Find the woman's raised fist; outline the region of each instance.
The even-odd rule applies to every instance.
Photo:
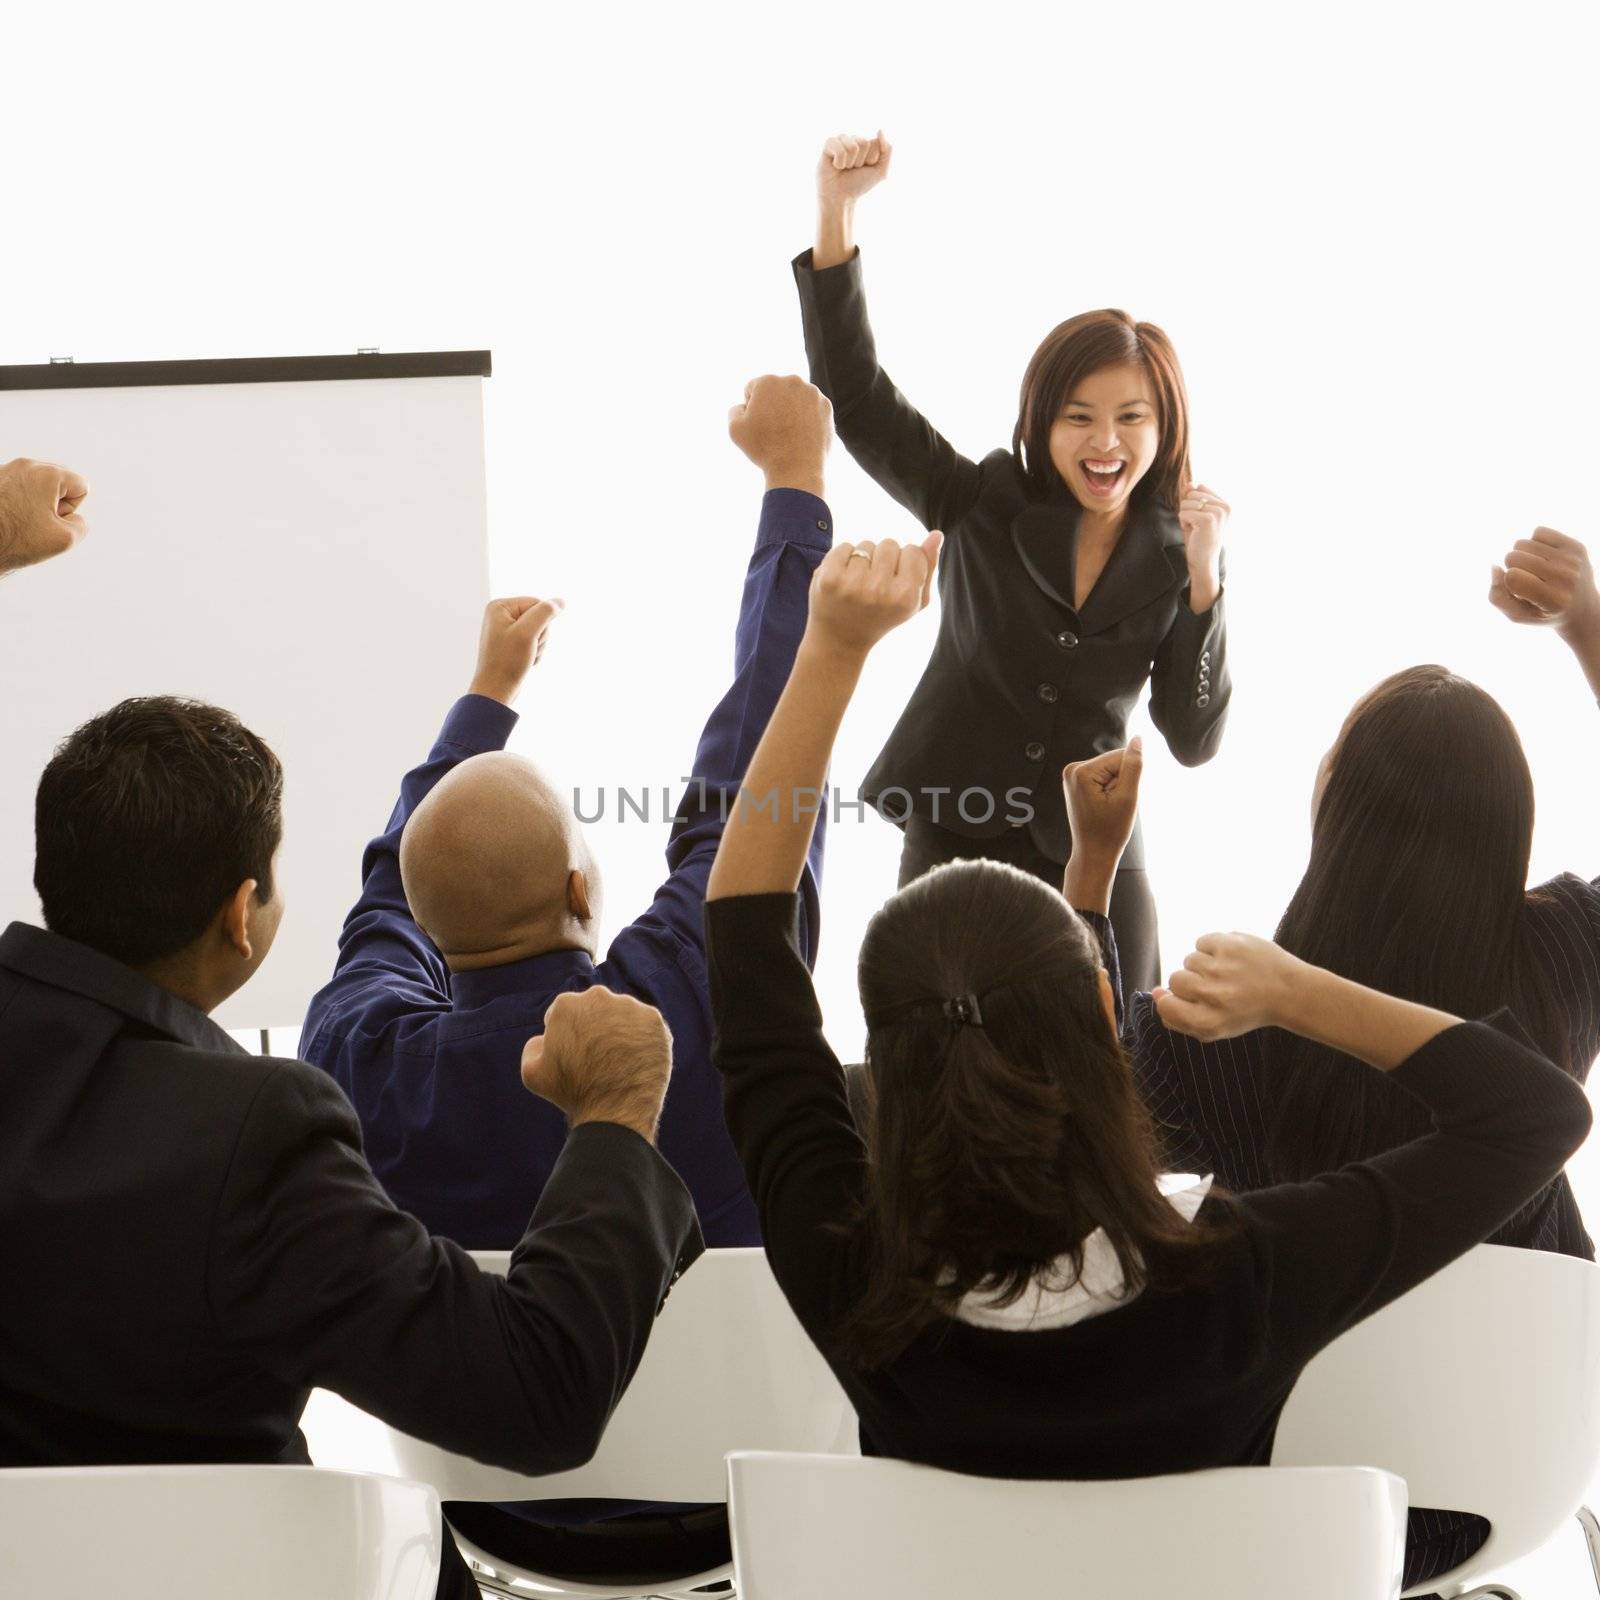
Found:
[[[873,188],[888,175],[893,150],[881,130],[871,138],[848,135],[838,135],[828,140],[818,164],[817,183],[819,200],[825,205],[852,202]]]

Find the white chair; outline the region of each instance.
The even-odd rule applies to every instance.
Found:
[[[387,1450],[369,1464],[432,1485],[443,1499],[493,1502],[574,1497],[677,1502],[722,1502],[726,1496],[725,1455],[736,1449],[831,1451],[855,1449],[855,1416],[844,1393],[789,1309],[761,1249],[710,1250],[674,1285],[636,1374],[589,1465],[547,1477],[529,1477],[485,1465],[387,1429]],[[730,1562],[690,1576],[664,1572],[642,1583],[590,1585],[518,1568],[456,1535],[484,1588],[504,1593],[604,1597],[615,1600],[685,1591],[732,1576]],[[361,1439],[361,1423],[345,1424],[321,1394],[305,1425],[314,1460],[327,1450],[348,1460],[351,1441]],[[510,1253],[474,1253],[481,1266],[504,1273]]]
[[[1483,1549],[1451,1572],[1405,1592],[1462,1597],[1472,1581],[1538,1550],[1577,1512],[1600,1463],[1600,1267],[1565,1255],[1482,1245],[1331,1344],[1307,1366],[1283,1411],[1276,1438],[1274,1466],[1375,1464],[1406,1479],[1411,1505],[1473,1512],[1490,1520],[1492,1531]],[[1470,1594],[1517,1597],[1503,1584],[1488,1583]]]
[[[287,1600],[432,1600],[438,1582],[441,1530],[439,1500],[430,1487],[397,1479],[288,1466],[118,1467],[0,1469],[0,1594],[78,1600],[110,1594],[128,1600]]]
[[[1236,1468],[1142,1479],[1095,1482],[1020,1481],[970,1477],[892,1460],[738,1452],[729,1458],[729,1491],[738,1600],[879,1600],[907,1595],[923,1600],[969,1600],[979,1595],[1144,1600],[1163,1595],[1199,1600],[1393,1600],[1400,1573],[1407,1503],[1404,1484],[1388,1473],[1361,1468],[1287,1470]]]

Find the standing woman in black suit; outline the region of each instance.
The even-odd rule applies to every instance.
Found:
[[[853,235],[854,203],[888,173],[891,147],[882,135],[829,139],[819,165],[817,245],[794,261],[812,380],[831,398],[838,436],[861,467],[928,528],[945,531],[939,630],[930,663],[862,788],[870,804],[905,830],[899,885],[952,858],[1008,860],[1059,888],[1070,845],[1060,780],[1063,765],[1124,746],[1128,716],[1148,680],[1152,719],[1180,763],[1198,766],[1216,753],[1231,692],[1223,621],[1221,536],[1229,507],[1215,492],[1189,478],[1187,400],[1176,356],[1162,330],[1113,310],[1088,312],[1064,322],[1045,338],[1026,369],[1012,443],[975,462],[958,453],[898,391],[877,361]],[[1155,906],[1136,829],[1116,882],[1111,906],[1128,994],[1160,982]]]

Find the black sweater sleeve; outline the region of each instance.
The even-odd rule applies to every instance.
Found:
[[[708,964],[714,1029],[713,1060],[723,1075],[725,1117],[757,1206],[765,1245],[777,1281],[812,1338],[825,1340],[859,1293],[852,1271],[853,1252],[845,1235],[865,1192],[865,1153],[852,1118],[842,1068],[823,1035],[821,1014],[799,944],[796,895],[761,894],[717,899],[706,904]]]
[[[702,1249],[691,1200],[681,1180],[645,1140],[618,1125],[587,1124],[572,1131],[503,1280],[389,1202],[364,1160],[356,1116],[330,1078],[298,1063],[284,1063],[264,1083],[242,1131],[215,1213],[206,1287],[213,1317],[226,1338],[288,1384],[331,1389],[394,1427],[476,1459],[535,1475],[570,1469],[591,1458],[612,1411],[632,1377],[670,1283]]]
[[[901,394],[879,364],[866,309],[859,251],[844,263],[818,271],[813,268],[811,250],[794,259],[793,269],[801,300],[804,337],[812,381],[832,401],[836,431],[853,458],[888,493],[926,526],[950,533],[979,497],[983,467],[956,451]]]
[[[1310,1181],[1249,1192],[1233,1201],[1260,1256],[1267,1318],[1283,1350],[1308,1355],[1483,1241],[1558,1173],[1588,1133],[1592,1114],[1580,1086],[1528,1046],[1510,1013],[1501,1011],[1489,1022],[1459,1024],[1442,1032],[1395,1070],[1393,1080],[1427,1105],[1436,1122],[1432,1132],[1399,1148]]]

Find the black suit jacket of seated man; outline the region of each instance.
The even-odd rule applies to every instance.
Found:
[[[0,1250],[6,1265],[6,1315],[0,1325],[0,1465],[308,1461],[298,1422],[311,1387],[327,1387],[392,1425],[451,1450],[528,1474],[566,1470],[587,1460],[636,1367],[669,1286],[703,1249],[688,1190],[641,1136],[614,1124],[587,1123],[572,1132],[503,1280],[389,1202],[363,1158],[357,1117],[329,1075],[302,1062],[249,1055],[203,1013],[103,954],[26,924],[13,924],[0,938]]]

